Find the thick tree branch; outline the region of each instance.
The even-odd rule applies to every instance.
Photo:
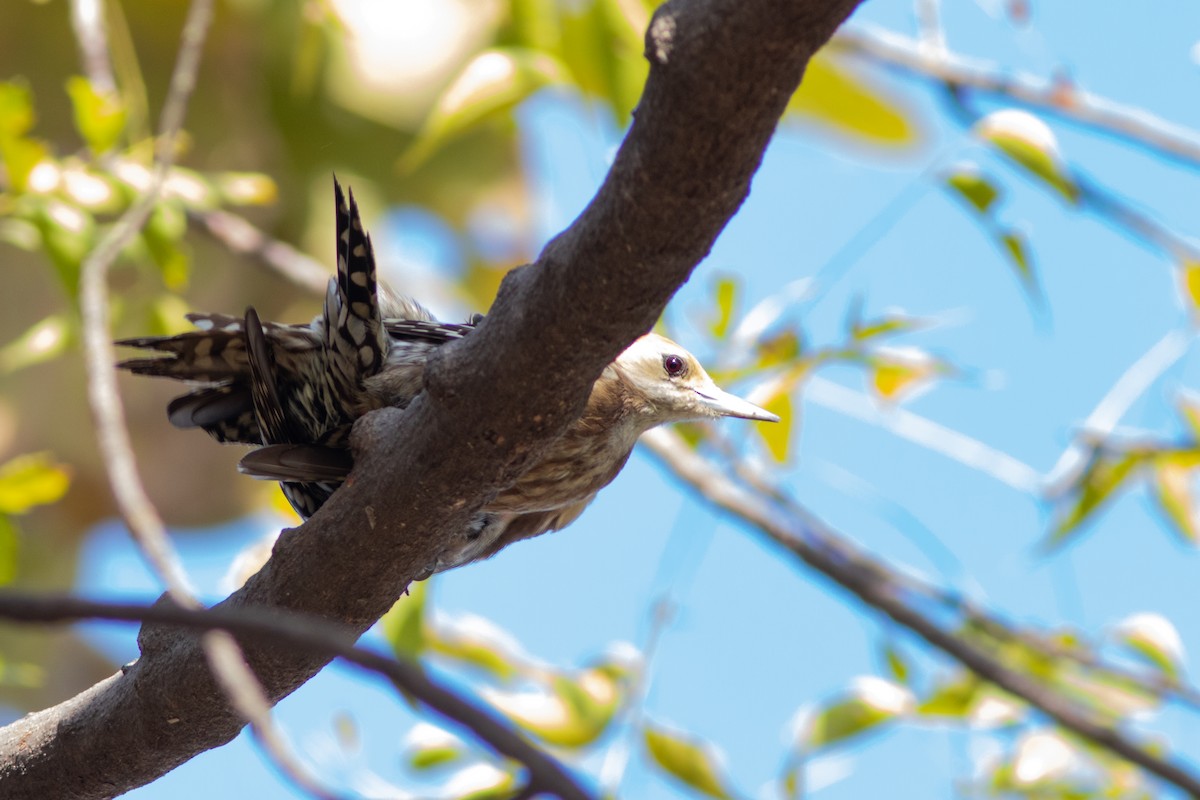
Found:
[[[753,526],[756,531],[810,567],[847,589],[869,607],[875,608],[984,679],[1028,703],[1065,728],[1144,769],[1194,797],[1200,797],[1200,777],[1193,768],[1136,743],[1103,718],[999,660],[917,607],[909,580],[800,513],[780,508],[768,486],[750,490],[688,447],[677,434],[660,428],[643,436],[643,442],[681,479],[697,490],[713,504]]]
[[[480,507],[519,475],[577,417],[600,370],[656,319],[673,292],[686,280],[747,194],[753,173],[809,58],[857,4],[856,0],[674,0],[656,11],[647,39],[650,76],[629,135],[597,197],[571,227],[547,246],[536,265],[510,273],[479,333],[441,350],[427,368],[426,391],[404,412],[385,410],[365,417],[356,427],[357,467],[353,476],[308,524],[281,535],[270,562],[222,607],[268,606],[333,619],[360,633],[373,624]],[[143,655],[126,674],[0,731],[0,777],[7,797],[109,797],[152,780],[202,751],[230,741],[242,725],[213,682],[195,639],[160,627],[144,626],[139,639]],[[245,657],[273,701],[288,695],[327,663],[329,656],[298,652],[273,642],[243,640]]]
[[[296,649],[339,658],[389,679],[396,687],[486,745],[495,755],[520,762],[528,771],[528,788],[536,792],[549,792],[565,800],[588,800],[589,796],[554,758],[528,742],[526,738],[496,713],[449,690],[430,678],[418,663],[397,660],[354,645],[355,636],[343,627],[326,620],[254,608],[203,610],[183,608],[165,601],[152,606],[92,601],[75,597],[25,595],[8,592],[0,593],[0,617],[26,623],[61,623],[95,619],[157,623],[197,631],[222,631],[251,640],[272,640]]]

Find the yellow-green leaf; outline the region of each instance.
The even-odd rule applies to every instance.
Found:
[[[509,641],[508,635],[483,618],[467,615],[456,619],[442,618],[437,625],[427,625],[425,629],[427,648],[445,657],[482,670],[502,680],[508,680],[521,673],[521,665],[513,642]]]
[[[1183,294],[1194,315],[1200,308],[1200,260],[1188,259],[1181,264],[1179,271]]]
[[[790,447],[794,417],[792,400],[788,393],[780,393],[773,397],[765,404],[764,408],[780,417],[780,421],[775,423],[765,422],[758,422],[754,424],[755,429],[761,437],[773,459],[779,463],[783,463],[787,460],[790,453]]]
[[[381,620],[381,629],[384,636],[397,656],[410,659],[415,658],[424,650],[426,642],[425,619],[427,593],[429,580],[411,583],[407,594],[399,599]]]
[[[918,712],[923,716],[944,717],[959,719],[966,718],[972,710],[981,686],[979,679],[972,674],[966,673],[940,684],[918,705]]]
[[[1050,129],[1041,119],[1026,111],[1015,109],[1005,109],[988,115],[975,125],[975,133],[985,142],[991,145],[1010,159],[1073,203],[1078,200],[1079,190],[1062,158],[1056,137]]]
[[[756,344],[756,349],[758,357],[757,369],[764,369],[793,361],[801,355],[803,348],[801,337],[796,330],[789,328],[759,340]]]
[[[17,574],[20,540],[16,526],[8,515],[0,512],[0,586],[6,585],[12,582]],[[0,678],[0,686],[8,682],[4,678]],[[0,658],[0,668],[4,667],[3,662]]]
[[[31,327],[17,338],[0,349],[0,374],[8,374],[24,368],[51,360],[64,352],[70,341],[70,328],[66,315],[54,314],[43,319]]]
[[[643,730],[645,746],[654,762],[667,773],[691,788],[709,797],[726,800],[734,796],[728,787],[728,782],[720,762],[720,756],[712,745],[693,736],[647,723]]]
[[[1200,543],[1200,521],[1197,517],[1197,512],[1192,486],[1192,481],[1195,470],[1194,466],[1175,463],[1168,461],[1160,461],[1155,464],[1153,484],[1154,496],[1173,527],[1189,544],[1195,545]]]
[[[1142,658],[1168,678],[1177,678],[1181,673],[1184,660],[1184,649],[1182,639],[1174,625],[1162,615],[1153,613],[1141,613],[1125,618],[1114,629],[1114,639]]]
[[[113,148],[119,140],[125,128],[126,113],[117,92],[98,92],[86,78],[74,76],[68,79],[66,88],[72,103],[76,128],[93,153],[102,154]]]
[[[1143,453],[1122,453],[1111,455],[1098,452],[1093,454],[1088,465],[1071,494],[1074,500],[1052,531],[1048,543],[1053,546],[1061,543],[1063,539],[1073,532],[1119,489],[1131,476],[1135,469],[1143,465],[1145,458]]]
[[[1034,284],[1035,279],[1026,241],[1023,235],[1015,230],[1009,230],[999,234],[999,241],[1018,274],[1023,284],[1028,287]]]
[[[561,41],[557,56],[562,60],[575,84],[584,94],[608,102],[620,124],[626,124],[643,88],[648,71],[648,65],[643,55],[644,33],[648,26],[649,15],[640,3],[621,0],[586,0],[580,3],[559,4]]]
[[[32,93],[28,86],[22,82],[0,82],[0,139],[22,137],[32,129],[36,119],[33,103]]]
[[[918,140],[918,132],[909,118],[911,113],[894,99],[885,95],[855,75],[826,50],[822,50],[808,63],[801,86],[789,103],[787,110],[788,115],[804,115],[843,133],[883,146],[910,146]]]
[[[607,730],[617,710],[621,694],[611,676],[600,670],[588,670],[576,677],[562,674],[552,675],[546,685],[535,691],[507,692],[494,691],[487,694],[489,702],[520,726],[548,744],[558,747],[577,749],[591,744]]]
[[[544,53],[516,48],[498,48],[485,51],[470,61],[439,97],[417,136],[401,159],[400,168],[406,171],[414,169],[449,141],[487,119],[505,112],[540,88],[565,81],[565,69],[559,62]]]
[[[0,514],[21,514],[36,506],[55,502],[63,496],[69,487],[70,480],[68,468],[55,462],[49,453],[34,453],[18,456],[0,466]]]
[[[819,707],[808,721],[797,742],[798,746],[805,751],[812,751],[851,739],[886,722],[909,713],[914,709],[915,701],[911,692],[903,686],[872,676],[857,679],[849,692]]]
[[[963,165],[956,168],[946,175],[946,184],[956,195],[960,197],[981,214],[987,213],[1000,195],[999,189],[973,165]]]
[[[710,327],[713,336],[719,339],[724,338],[733,317],[737,291],[737,283],[733,278],[725,277],[717,281],[714,293],[714,298],[717,308],[717,315]]]
[[[889,402],[898,402],[932,380],[945,370],[944,366],[935,359],[916,351],[893,355],[889,352],[878,352],[869,358],[872,388],[880,399]]]

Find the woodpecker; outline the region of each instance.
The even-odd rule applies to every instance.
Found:
[[[336,180],[334,186],[337,233],[337,276],[329,281],[322,312],[308,324],[263,323],[251,307],[242,318],[219,314],[188,314],[197,330],[169,337],[145,337],[122,340],[117,344],[157,352],[156,356],[122,361],[117,366],[135,373],[187,381],[196,387],[168,404],[168,418],[178,428],[202,428],[218,441],[258,446],[238,466],[245,475],[280,481],[288,501],[303,518],[310,518],[348,476],[353,466],[348,443],[352,423],[368,411],[389,406],[405,408],[422,389],[424,364],[432,349],[470,334],[482,319],[480,314],[465,323],[441,323],[419,303],[396,295],[377,283],[374,254],[351,191],[348,202]],[[515,541],[562,528],[574,521],[602,488],[617,477],[641,433],[663,423],[726,417],[776,422],[779,417],[717,387],[694,356],[669,339],[650,332],[634,342],[609,365],[594,384],[583,414],[569,426],[562,438],[512,486],[498,495],[425,571],[424,576],[489,557]]]

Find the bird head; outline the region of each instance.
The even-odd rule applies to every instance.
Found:
[[[754,420],[779,422],[778,416],[719,388],[692,354],[674,342],[651,332],[643,336],[630,345],[612,364],[612,368],[630,389],[646,402],[655,424],[723,417],[735,417]]]

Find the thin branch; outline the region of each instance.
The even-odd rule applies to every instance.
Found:
[[[1200,167],[1200,132],[1171,122],[1140,108],[1123,104],[1031,74],[1003,72],[991,63],[924,49],[918,41],[877,29],[857,28],[841,30],[834,41],[842,50],[907,73],[936,80],[951,86],[999,96],[1028,107],[1037,109],[1108,134],[1172,158],[1193,167]]]
[[[283,277],[300,287],[319,295],[324,293],[330,276],[330,269],[290,245],[271,237],[238,215],[218,209],[214,210],[190,210],[189,216],[200,223],[203,230],[231,251],[250,258],[270,268]]]
[[[158,200],[173,160],[191,92],[194,88],[205,38],[213,13],[213,0],[192,0],[184,25],[179,52],[161,117],[151,184],[86,258],[81,268],[80,299],[88,394],[100,447],[114,496],[136,544],[177,605],[194,609],[201,607],[180,560],[170,542],[160,515],[147,495],[137,468],[115,379],[115,353],[111,343],[107,272],[121,251],[142,228]],[[203,636],[203,647],[214,676],[242,717],[250,722],[264,749],[291,780],[316,797],[334,800],[291,754],[282,736],[271,722],[269,700],[233,640],[223,633],[211,632]],[[88,25],[77,24],[77,31],[90,37],[80,42],[86,59],[103,57],[107,66],[107,46],[101,47],[91,38],[103,36],[102,9],[97,2],[78,14]],[[89,72],[101,67],[88,63]]]
[[[81,62],[84,72],[92,86],[99,94],[114,94],[117,87],[110,60],[104,8],[104,0],[71,0],[70,4],[72,25],[80,51]]]
[[[203,631],[222,631],[235,636],[269,638],[292,647],[333,656],[388,678],[397,688],[485,744],[495,755],[519,762],[527,769],[529,786],[537,792],[548,792],[566,800],[589,800],[590,796],[555,758],[529,743],[525,737],[495,712],[437,683],[417,662],[393,659],[353,644],[357,635],[351,630],[319,618],[255,608],[196,610],[161,602],[151,606],[93,601],[67,596],[42,596],[0,592],[0,617],[27,623],[61,623],[95,619],[155,623]]]
[[[1001,662],[906,602],[907,586],[886,565],[864,553],[807,516],[790,512],[734,481],[706,459],[690,449],[677,433],[659,428],[642,437],[642,441],[679,477],[713,504],[755,527],[758,532],[825,576],[846,588],[865,604],[880,611],[989,682],[1024,700],[1065,728],[1144,769],[1193,796],[1200,797],[1200,778],[1182,763],[1155,754],[1133,742],[1104,720]]]
[[[1196,335],[1194,331],[1176,329],[1168,332],[1128,367],[1106,393],[1080,426],[1082,435],[1074,437],[1044,478],[1046,496],[1054,497],[1075,482],[1078,472],[1085,466],[1092,443],[1110,435],[1125,414],[1165,372],[1187,353]]]

